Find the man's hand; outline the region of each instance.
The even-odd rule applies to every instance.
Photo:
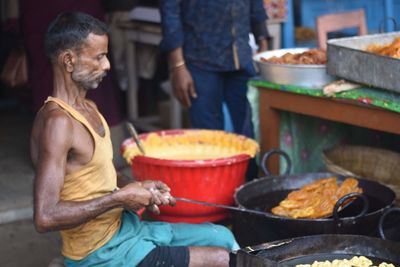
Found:
[[[192,77],[185,65],[179,67],[172,70],[171,73],[171,78],[172,86],[174,90],[174,94],[176,98],[180,101],[183,106],[188,108],[191,106],[191,102],[190,97],[195,98],[197,97]]]
[[[268,50],[268,41],[265,39],[261,39],[257,41],[258,48],[257,52],[260,53]]]
[[[136,211],[144,207],[148,206],[152,204],[152,195],[150,191],[142,186],[141,182],[134,182],[128,184],[115,193],[115,196],[119,202],[121,202],[124,208],[124,209]]]
[[[176,202],[174,198],[170,195],[170,188],[165,184],[160,181],[153,181],[150,180],[142,182],[134,182],[127,185],[117,192],[117,198],[122,202],[125,209],[134,210],[136,211],[144,207],[150,211],[156,214],[160,213],[158,206],[161,205],[169,205],[173,206]]]
[[[173,206],[176,204],[176,200],[171,196],[170,192],[170,188],[164,183],[160,181],[156,181],[148,180],[142,182],[142,186],[150,191],[152,195],[152,205],[147,205],[146,209],[155,214],[159,214],[160,212],[158,205],[169,205]]]

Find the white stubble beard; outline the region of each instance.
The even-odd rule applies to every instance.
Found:
[[[92,90],[97,88],[102,80],[106,75],[108,73],[104,72],[100,75],[94,76],[96,77],[91,78],[89,73],[83,70],[81,72],[81,69],[77,69],[72,72],[72,80],[79,84],[84,88],[87,90]]]

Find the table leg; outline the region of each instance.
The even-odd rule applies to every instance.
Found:
[[[170,101],[171,105],[170,116],[171,123],[170,127],[173,129],[177,129],[182,128],[182,113],[180,103],[174,96],[173,94],[171,95],[170,96]]]
[[[127,100],[126,98],[127,104],[127,112],[128,120],[133,121],[137,120],[139,116],[138,115],[138,81],[136,67],[136,57],[135,44],[127,39],[125,42],[127,46],[126,50],[127,54],[126,58],[126,62],[128,77],[128,83]],[[127,36],[127,31],[124,35]]]
[[[268,99],[267,90],[263,89],[259,90],[260,97],[259,108],[260,133],[261,145],[261,155],[270,150],[271,149],[275,149],[280,147],[280,115],[279,111],[271,107],[270,100]],[[268,170],[273,174],[279,174],[279,156],[273,156],[267,164]]]

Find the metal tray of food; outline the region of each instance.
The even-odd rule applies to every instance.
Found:
[[[311,48],[294,48],[292,49],[282,49],[263,52],[255,55],[253,59],[257,66],[260,72],[261,78],[269,82],[286,85],[293,85],[313,89],[321,89],[322,87],[335,79],[334,77],[327,74],[326,65],[280,64],[276,63],[264,62],[260,58],[270,58],[274,56],[280,57],[287,53],[297,54],[308,50]]]
[[[400,37],[400,32],[394,32],[390,33],[386,33],[344,38],[328,40],[327,53],[328,60],[327,63],[327,71],[329,74],[370,86],[400,92],[400,60],[395,58],[376,54],[366,51],[367,47],[372,44],[383,45],[390,44],[396,37]]]

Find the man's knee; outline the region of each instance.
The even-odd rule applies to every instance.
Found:
[[[221,225],[213,225],[213,232],[210,234],[212,238],[214,244],[210,244],[216,246],[223,247],[229,250],[235,250],[239,248],[234,236],[230,230],[226,227]]]
[[[229,252],[223,248],[209,247],[189,247],[190,255],[190,261],[189,266],[202,266],[223,267],[228,267],[230,259]]]

